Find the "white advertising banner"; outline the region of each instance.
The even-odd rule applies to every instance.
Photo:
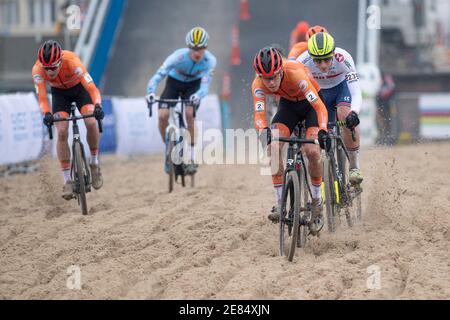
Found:
[[[164,145],[158,127],[158,104],[154,103],[152,111],[152,116],[150,119],[146,101],[143,97],[137,98],[113,98],[112,102],[116,120],[117,140],[117,148],[116,153],[120,155],[147,154],[154,154],[164,152]],[[221,129],[221,124],[220,103],[217,95],[207,95],[202,101],[196,116],[197,128],[203,132],[209,129]]]
[[[16,94],[0,95],[0,165],[5,165],[34,160],[39,157],[43,143],[43,128],[42,119],[37,100],[32,92],[27,94]]]

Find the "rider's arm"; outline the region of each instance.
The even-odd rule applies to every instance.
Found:
[[[311,82],[309,77],[306,71],[298,74],[304,76],[300,76],[297,82],[302,92],[317,114],[318,126],[320,129],[327,130],[328,117],[328,113],[324,103],[321,99],[319,95],[315,85]]]
[[[209,69],[208,69],[202,73],[201,82],[199,90],[194,94],[198,95],[200,98],[204,98],[207,95],[209,90],[209,86],[210,86],[216,65],[216,59],[212,54],[209,58],[210,63],[209,64]]]
[[[88,73],[86,68],[79,58],[75,54],[70,60],[70,66],[72,70],[79,78],[82,85],[88,92],[92,100],[93,104],[101,104],[101,95],[92,78]]]
[[[42,113],[44,114],[48,112],[51,112],[50,107],[48,101],[46,90],[46,86],[45,81],[42,76],[38,71],[38,67],[33,67],[32,74],[34,85],[35,85],[36,93],[38,96],[39,106]]]
[[[101,104],[101,95],[92,78],[87,71],[81,77],[81,82],[83,86],[88,92],[94,104]]]
[[[352,100],[351,105],[351,109],[357,113],[359,113],[361,108],[362,102],[362,94],[361,89],[359,83],[359,77],[356,71],[355,65],[353,59],[349,53],[344,50],[342,50],[344,57],[344,63],[346,75],[346,79],[351,96]]]
[[[173,53],[169,56],[168,56],[162,65],[158,70],[149,80],[147,86],[147,94],[154,93],[156,93],[155,92],[160,81],[166,77],[177,62],[177,60],[179,56],[179,54]]]
[[[263,86],[262,82],[259,78],[255,78],[252,85],[253,104],[254,116],[254,125],[257,130],[261,130],[269,126],[268,125],[266,114],[266,97],[267,93]]]
[[[302,54],[306,51],[307,51],[307,42],[299,42],[293,46],[288,55],[288,59],[291,60],[295,60]]]

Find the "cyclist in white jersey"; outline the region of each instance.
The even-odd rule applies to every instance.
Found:
[[[362,102],[362,95],[354,62],[350,54],[345,50],[340,48],[336,48],[333,37],[327,33],[320,32],[312,36],[308,41],[308,50],[298,57],[297,60],[309,68],[314,78],[318,83],[321,88],[322,99],[327,107],[329,121],[334,121],[337,109],[337,120],[346,121],[346,127],[343,134],[344,143],[349,152],[350,164],[350,181],[354,183],[361,183],[363,179],[359,164],[360,133],[357,127],[359,123],[358,114],[360,110]],[[353,139],[351,130],[354,130],[355,142]]]

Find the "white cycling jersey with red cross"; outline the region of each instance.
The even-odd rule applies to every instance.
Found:
[[[352,110],[359,112],[362,102],[362,95],[358,80],[358,76],[352,56],[345,50],[341,48],[337,48],[336,47],[331,66],[327,72],[323,72],[317,67],[312,58],[307,51],[300,55],[297,60],[309,68],[314,78],[322,89],[330,89],[335,87],[345,80],[347,81],[348,87],[352,97]]]

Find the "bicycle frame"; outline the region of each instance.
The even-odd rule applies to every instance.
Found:
[[[274,141],[285,142],[289,143],[287,152],[286,167],[283,174],[285,178],[290,171],[294,171],[299,172],[299,170],[304,170],[305,176],[305,181],[310,199],[312,196],[311,189],[308,180],[307,170],[306,165],[301,148],[301,144],[318,144],[318,141],[313,139],[286,138],[285,138],[279,138]],[[285,218],[281,214],[281,219],[289,225],[293,221],[291,221],[290,217]],[[300,208],[300,212],[306,212],[311,208],[305,207],[302,208]],[[305,224],[302,214],[300,223]],[[285,184],[283,184],[283,189],[285,188]]]
[[[77,108],[76,102],[71,102],[70,117],[66,119],[54,119],[53,122],[72,122],[73,139],[72,148],[72,153],[71,170],[70,172],[71,178],[74,183],[73,192],[78,201],[79,205],[81,205],[83,214],[87,214],[86,193],[91,191],[91,173],[85,154],[84,148],[80,136],[79,128],[77,122],[79,120],[89,118],[93,118],[94,114],[78,116],[74,115]],[[52,125],[48,125],[49,139],[53,139],[52,129]],[[100,119],[97,119],[100,134],[102,131],[102,124]],[[83,166],[83,164],[85,169],[84,172],[79,171],[78,165]],[[79,149],[81,154],[77,154],[77,146]],[[81,175],[76,174],[77,170]]]
[[[344,170],[345,170],[345,160],[349,161],[349,155],[341,134],[341,127],[345,126],[345,121],[337,121],[334,123],[329,123],[330,128],[329,130],[329,134],[332,141],[332,145],[328,155],[331,161],[332,165],[331,167],[333,176],[336,177],[335,183],[335,187],[336,203],[340,208],[352,206],[352,197],[350,197],[349,190],[347,186],[348,184]],[[342,158],[342,154],[346,156]],[[355,134],[352,132],[352,136]]]
[[[172,137],[176,144],[182,143],[185,144],[183,139],[185,131],[187,128],[184,118],[184,114],[185,106],[190,100],[176,99],[160,99],[153,102],[156,103],[181,103],[179,110],[177,106],[169,108],[169,123],[165,131],[165,137],[166,145],[170,138],[169,135],[172,130],[174,133],[174,137]],[[183,163],[183,147],[178,151],[176,156],[173,160],[173,163],[178,165]],[[180,148],[179,146],[175,148]],[[148,107],[151,108],[151,106]]]

